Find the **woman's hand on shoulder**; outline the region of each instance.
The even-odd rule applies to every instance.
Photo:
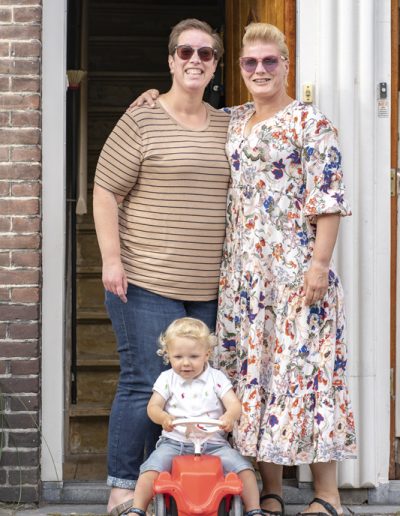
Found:
[[[329,265],[324,265],[317,262],[312,262],[309,269],[304,276],[304,302],[307,307],[323,299],[328,289]]]
[[[156,107],[155,106],[155,102],[154,101],[159,97],[160,93],[157,89],[150,89],[144,92],[131,103],[127,110],[127,112],[131,112],[132,111],[137,107],[139,107],[145,104],[152,108]]]

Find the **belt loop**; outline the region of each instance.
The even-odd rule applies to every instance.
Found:
[[[180,445],[180,450],[179,455],[183,455],[184,453],[184,444],[181,440]]]

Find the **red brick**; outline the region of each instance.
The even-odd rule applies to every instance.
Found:
[[[40,7],[15,7],[13,11],[14,11],[14,21],[18,23],[37,23],[41,21],[42,15],[42,11]]]
[[[0,215],[0,233],[6,233],[11,231],[12,224],[12,220],[11,217],[1,217]]]
[[[0,92],[8,92],[10,89],[10,79],[7,77],[0,77]]]
[[[9,43],[7,42],[0,42],[0,57],[8,57],[9,55]]]
[[[18,504],[23,503],[37,503],[39,500],[39,489],[38,485],[34,486],[22,485],[14,486],[4,486],[0,483],[0,499],[4,502],[11,502],[15,504],[17,500]],[[19,468],[23,465],[26,465],[23,463],[26,452],[24,452],[24,455],[20,457]]]
[[[9,196],[10,192],[10,183],[7,181],[0,181],[0,197],[2,197]]]
[[[40,193],[40,184],[37,182],[25,182],[23,183],[17,183],[11,184],[11,195],[15,197],[37,197]]]
[[[0,320],[5,321],[29,321],[38,319],[38,305],[16,304],[5,303],[0,305]]]
[[[16,92],[36,92],[40,91],[40,82],[39,78],[36,79],[20,77],[13,77],[11,80],[11,91]]]
[[[28,42],[11,42],[11,55],[15,57],[41,57],[41,45],[39,41],[30,41]]]
[[[39,203],[37,199],[20,199],[17,198],[13,199],[0,199],[0,213],[4,214],[13,215],[35,215],[39,213]]]
[[[26,270],[22,269],[11,269],[9,270],[0,270],[0,284],[7,285],[34,285],[38,284],[39,278],[39,270],[30,269]]]
[[[3,393],[10,393],[14,394],[21,393],[34,393],[38,391],[39,383],[37,377],[30,378],[22,377],[10,377],[6,378],[1,378],[0,383],[1,389]]]
[[[0,126],[5,126],[10,125],[10,113],[6,111],[2,111],[1,113],[0,111]],[[1,147],[0,150],[2,149]]]
[[[0,128],[0,144],[6,145],[7,144],[16,145],[20,144],[25,145],[34,144],[38,144],[40,140],[40,130],[31,128],[30,129],[20,128],[16,129],[12,128]]]
[[[11,8],[0,8],[0,23],[9,22],[13,21],[12,20],[12,12]]]
[[[9,324],[8,332],[11,339],[34,339],[38,338],[39,334],[39,330],[37,321],[32,323],[15,323]]]
[[[12,217],[12,231],[18,233],[38,233],[41,228],[41,221],[40,217]]]
[[[11,6],[20,5],[40,5],[42,0],[0,0],[0,5],[13,5]]]
[[[20,267],[39,267],[41,263],[41,254],[37,251],[13,251],[11,257],[11,262],[13,266]]]
[[[6,358],[23,357],[27,358],[30,357],[37,357],[39,352],[38,347],[38,340],[28,341],[13,341],[3,341],[1,345],[1,355]]]
[[[11,113],[11,122],[12,126],[33,127],[40,127],[41,123],[41,117],[39,112],[35,111],[31,111],[29,112],[15,112]]]
[[[41,148],[38,146],[27,146],[23,147],[17,147],[11,148],[11,161],[18,161],[27,162],[31,161],[38,162],[41,160]],[[0,149],[0,161],[1,159],[1,147]]]
[[[31,450],[27,451],[18,450],[14,451],[4,450],[2,452],[2,467],[7,466],[35,466],[38,461],[38,451]],[[18,493],[19,486],[16,490],[17,497],[12,501],[19,500]],[[5,501],[2,494],[2,490],[0,490],[0,500]]]
[[[0,94],[0,109],[38,109],[40,105],[40,99],[39,95],[35,94],[31,95],[22,95],[14,93],[9,93],[7,94]]]
[[[0,301],[9,301],[10,299],[10,289],[8,288],[0,288]]]
[[[30,375],[39,373],[39,362],[38,357],[30,360],[13,360],[10,362],[11,368],[11,375]]]
[[[35,467],[30,469],[24,469],[20,468],[16,470],[9,470],[9,474],[8,476],[9,480],[9,484],[14,485],[24,485],[28,484],[33,485],[38,484],[39,480],[39,467]],[[3,483],[5,486],[6,482]]]
[[[12,414],[8,413],[4,415],[6,422],[8,428],[13,429],[21,428],[23,429],[38,428],[38,415],[34,413],[32,414],[26,414],[16,413]]]
[[[0,147],[0,162],[5,161],[9,161],[10,156],[9,155],[9,147]],[[4,125],[2,123],[2,118],[0,113],[0,125]]]
[[[0,323],[0,339],[4,339],[6,338],[7,328],[7,324]],[[3,348],[3,345],[2,343],[2,347]],[[2,351],[4,350],[2,349]]]
[[[0,375],[10,374],[10,361],[8,360],[0,360]]]
[[[1,31],[1,36],[3,40],[40,40],[41,36],[41,27],[34,25],[22,25],[10,24],[12,25],[2,26]]]
[[[39,75],[40,69],[39,61],[34,59],[26,60],[11,59],[3,58],[0,62],[0,74],[21,75]]]
[[[13,412],[30,412],[34,411],[38,409],[39,398],[38,395],[26,395],[20,394],[17,396],[10,396],[12,395],[7,396],[9,402],[10,410]]]
[[[11,300],[14,302],[39,302],[39,289],[35,287],[24,287],[20,288],[5,289],[8,295],[11,290]]]
[[[41,175],[41,166],[36,164],[6,163],[0,163],[0,179],[19,179],[30,180],[39,179]]]
[[[7,250],[7,252],[0,252],[0,267],[9,267],[10,265],[10,254]]]

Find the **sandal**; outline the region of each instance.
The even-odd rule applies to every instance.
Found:
[[[109,516],[120,516],[127,512],[127,511],[133,507],[134,500],[132,499],[126,501],[122,503],[117,505],[109,512]]]
[[[279,502],[281,506],[281,510],[279,511],[274,511],[262,509],[263,514],[266,516],[285,516],[285,508],[283,499],[279,495],[271,493],[270,494],[262,495],[260,498],[260,504],[264,501],[268,499],[273,499]]]
[[[328,502],[320,498],[316,497],[311,501],[309,505],[314,504],[312,503],[317,503],[324,507],[330,516],[343,516],[343,512],[339,514],[333,506]],[[327,516],[327,513],[318,512],[306,513],[300,512],[302,513],[297,513],[297,515],[295,516]]]

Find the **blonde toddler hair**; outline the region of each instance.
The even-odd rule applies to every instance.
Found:
[[[177,319],[170,324],[164,333],[161,334],[159,340],[160,348],[157,352],[158,355],[163,357],[164,363],[169,363],[168,354],[168,348],[170,344],[172,344],[177,337],[187,337],[197,341],[201,341],[206,346],[207,350],[211,350],[216,344],[216,336],[213,334],[205,323],[198,319],[187,317]]]

